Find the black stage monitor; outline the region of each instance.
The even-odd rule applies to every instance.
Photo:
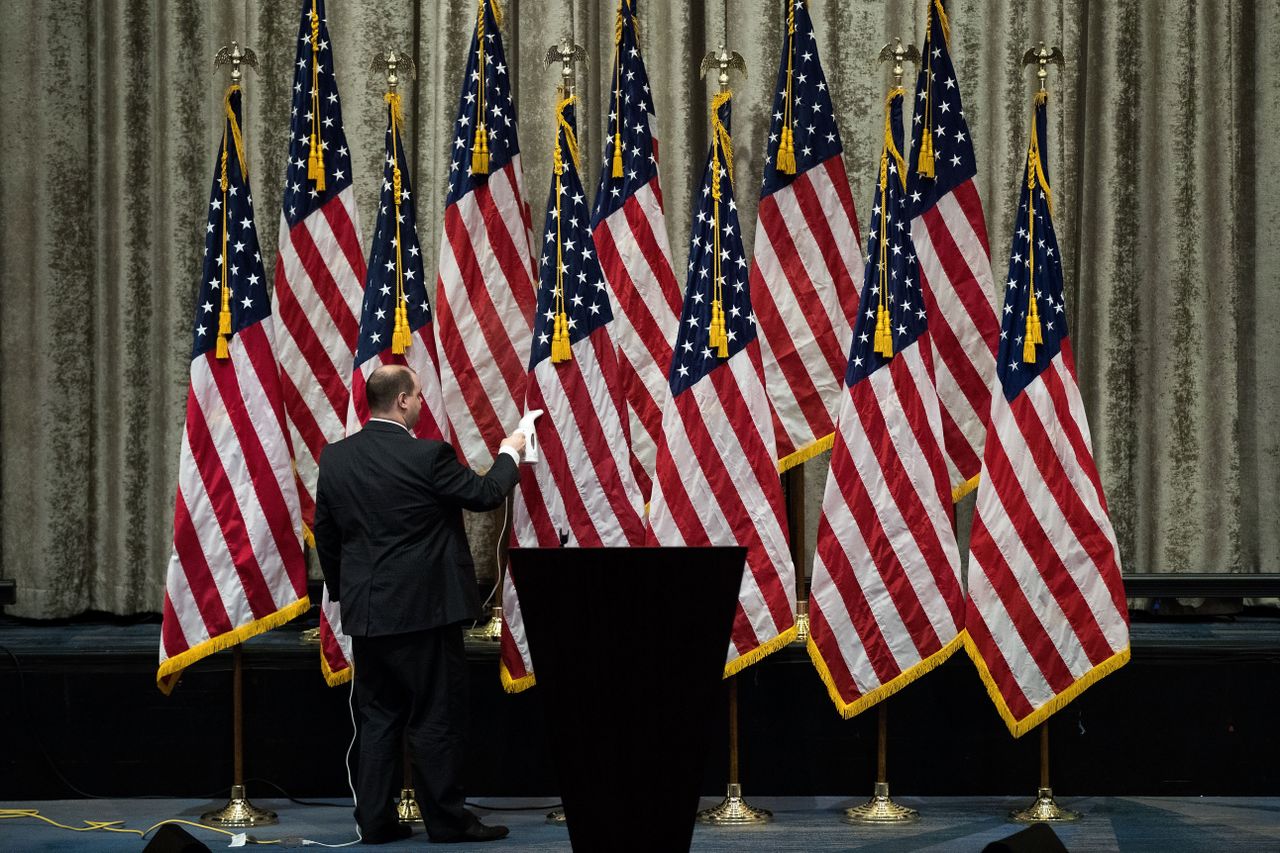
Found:
[[[719,694],[746,554],[744,547],[717,548],[566,548],[510,550],[511,572],[519,597],[538,691],[546,705],[546,720],[571,842],[576,852],[687,851],[691,843],[713,713]]]

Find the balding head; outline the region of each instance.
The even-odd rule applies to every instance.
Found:
[[[416,403],[418,397],[417,374],[411,369],[402,365],[384,365],[375,369],[366,380],[365,392],[370,415],[374,417],[389,417],[400,421],[401,408],[407,403]]]

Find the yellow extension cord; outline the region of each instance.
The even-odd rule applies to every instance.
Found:
[[[241,834],[183,819],[166,819],[155,824],[144,831],[120,826],[123,821],[98,821],[84,820],[85,826],[79,827],[65,825],[39,813],[37,809],[13,809],[5,808],[0,810],[0,820],[12,819],[33,818],[59,828],[76,832],[102,831],[137,835],[144,837],[164,824],[183,824],[233,837]],[[255,841],[254,844],[279,844],[279,840]]]

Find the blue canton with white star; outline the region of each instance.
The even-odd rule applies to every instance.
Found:
[[[192,355],[193,361],[215,347],[221,308],[222,255],[224,220],[227,237],[227,281],[229,288],[232,335],[270,316],[271,308],[253,215],[251,191],[234,143],[231,122],[224,122],[224,143],[215,162],[206,229],[202,280],[197,292]],[[228,188],[224,205],[221,184],[221,160],[223,150],[227,153]],[[237,90],[230,95],[231,108],[241,129],[241,91]]]
[[[997,363],[997,370],[1006,398],[1011,401],[1044,370],[1060,351],[1062,341],[1068,334],[1064,300],[1061,261],[1047,196],[1041,186],[1028,189],[1024,161],[1019,205],[1006,285]],[[1034,287],[1043,340],[1036,348],[1037,362],[1023,362],[1023,342],[1026,331],[1026,318],[1032,291],[1031,272],[1034,257]],[[1046,141],[1047,131],[1046,104],[1035,106],[1033,120],[1040,145],[1040,157],[1046,183],[1049,179]],[[1034,210],[1034,231],[1029,227]]]
[[[491,0],[483,0],[485,25],[484,117],[488,136],[489,174],[498,172],[519,153],[516,114],[511,94],[511,82],[500,31],[496,21]],[[454,137],[449,149],[449,188],[445,205],[453,204],[473,189],[487,181],[488,175],[472,175],[471,162],[479,109],[480,79],[477,31],[473,30],[457,116],[453,128]]]
[[[712,148],[708,154],[691,233],[687,280],[680,323],[675,343],[669,381],[673,396],[677,396],[744,349],[758,337],[748,283],[748,265],[743,247],[732,183],[725,167]],[[721,187],[719,253],[722,276],[722,296],[729,355],[724,360],[718,357],[708,343],[714,293],[713,260],[715,249],[715,222],[712,183],[718,181]],[[720,106],[720,117],[727,130],[730,126],[731,101]]]
[[[571,346],[613,319],[607,288],[592,241],[590,220],[580,176],[569,151],[565,133],[562,127],[557,133],[557,143],[565,167],[561,177],[559,221],[556,209],[556,182],[552,175],[539,262],[539,283],[529,370],[550,356],[556,306],[557,263],[562,266],[564,304]],[[567,122],[576,129],[575,109],[571,104],[563,110]]]
[[[352,183],[351,161],[344,131],[332,51],[325,18],[324,0],[317,0],[316,7],[320,20],[319,27],[318,80],[320,112],[319,140],[324,157],[325,190],[317,191],[313,182],[308,179],[308,158],[313,121],[312,70],[313,55],[310,19],[311,2],[303,0],[292,99],[289,152],[282,206],[284,215],[290,226],[294,226]]]
[[[784,16],[783,49],[775,90],[775,97],[766,155],[761,197],[767,196],[788,185],[809,169],[843,152],[829,91],[820,61],[812,21],[802,0],[795,2],[795,32],[793,38],[788,35]],[[776,168],[777,156],[786,109],[787,43],[792,45],[792,126],[795,151],[796,174],[785,174]]]
[[[409,170],[409,160],[399,134],[394,132],[388,107],[387,139],[378,217],[369,255],[355,363],[357,367],[391,346],[394,325],[397,282],[396,263],[397,223],[399,228],[400,254],[404,295],[410,329],[415,335],[414,346],[421,346],[415,332],[432,319],[420,246],[416,230],[415,202]],[[393,177],[396,162],[400,167],[401,179],[399,217],[397,222]]]
[[[874,346],[880,293],[880,254],[882,241],[887,243],[887,305],[891,328],[894,356],[912,344],[927,330],[927,314],[920,285],[919,266],[911,236],[907,197],[900,180],[899,168],[894,158],[889,155],[887,189],[882,198],[878,181],[866,245],[867,257],[859,314],[855,327],[845,381],[846,386],[851,387],[893,359],[876,353]],[[894,147],[901,152],[902,134],[903,95],[899,94],[892,98],[889,108]]]
[[[929,209],[940,198],[965,181],[976,176],[976,158],[968,126],[964,114],[959,87],[940,16],[931,9],[929,16],[930,25],[926,37],[915,94],[911,155],[908,161],[908,181],[913,217]],[[924,125],[926,101],[931,101],[931,129],[933,142],[935,176],[931,178],[919,175],[917,167]]]
[[[609,79],[618,82],[618,88],[610,91],[608,120],[604,129],[605,151],[592,218],[593,224],[597,224],[622,207],[625,201],[658,176],[658,165],[652,125],[653,107],[648,77],[640,50],[636,29],[636,6],[639,0],[621,0],[622,31],[614,73]],[[612,174],[615,134],[618,128],[618,102],[620,98],[623,177],[614,178]]]

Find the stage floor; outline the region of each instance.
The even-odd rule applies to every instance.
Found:
[[[900,851],[979,851],[988,843],[1016,832],[1020,827],[1004,819],[1010,809],[1027,804],[1019,798],[940,797],[902,798],[901,803],[920,809],[922,820],[908,827],[851,827],[839,822],[840,811],[857,802],[838,798],[762,798],[750,802],[774,810],[775,822],[764,827],[732,829],[698,826],[693,838],[693,851],[827,851],[850,850],[896,853]],[[1054,828],[1071,853],[1159,850],[1163,853],[1216,853],[1223,850],[1280,850],[1280,798],[1190,798],[1112,797],[1063,799],[1061,803],[1086,813],[1081,821]],[[52,800],[0,804],[4,808],[31,808],[61,823],[74,826],[84,820],[121,820],[124,826],[145,829],[160,820],[176,817],[194,820],[212,805],[206,801],[167,799]],[[474,804],[485,822],[507,824],[513,832],[507,840],[488,844],[460,845],[453,849],[568,851],[567,830],[544,823],[546,799],[480,799]],[[292,837],[297,847],[301,837],[333,845],[355,839],[348,805],[302,806],[285,800],[255,799],[255,803],[279,812],[280,824],[251,832],[259,841]],[[0,821],[0,849],[19,851],[138,851],[140,839],[132,834],[74,833],[31,819]],[[389,851],[423,850],[426,839],[419,828],[411,840],[378,848]],[[213,849],[222,849],[229,839],[216,833],[187,828]],[[489,811],[481,806],[526,807],[523,811]],[[643,794],[635,794],[636,815],[643,816]]]

